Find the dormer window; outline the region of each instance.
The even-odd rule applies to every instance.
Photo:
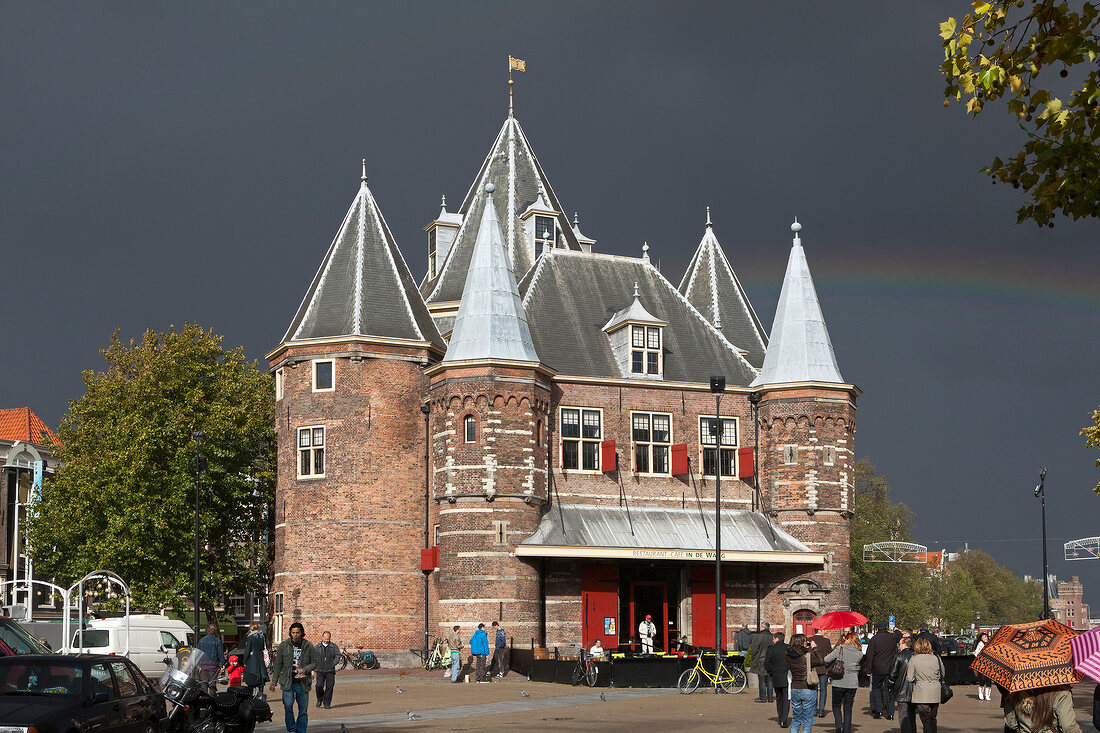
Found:
[[[635,374],[661,375],[661,328],[654,326],[643,326],[635,325],[631,327],[632,335],[631,372]]]
[[[553,217],[536,215],[534,218],[535,224],[534,236],[536,253],[548,248],[552,248],[556,240],[556,222]]]
[[[437,270],[437,229],[433,228],[428,231],[428,266],[429,278],[435,278]]]

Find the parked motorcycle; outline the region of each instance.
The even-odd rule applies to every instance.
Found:
[[[252,733],[257,723],[270,721],[273,717],[271,708],[262,692],[253,698],[253,689],[262,682],[256,674],[246,674],[244,678],[245,686],[229,688],[221,692],[209,692],[199,680],[199,669],[207,657],[197,647],[185,658],[180,660],[179,668],[166,670],[160,681],[162,693],[168,702],[169,710],[163,729],[164,733]]]

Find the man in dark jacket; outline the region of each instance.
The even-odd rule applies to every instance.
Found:
[[[779,629],[773,636],[773,642],[767,649],[765,655],[765,668],[770,678],[774,690],[776,706],[779,724],[780,728],[787,728],[789,723],[788,671],[787,656],[788,645],[784,642],[785,632]]]
[[[886,622],[879,622],[877,626],[877,632],[868,644],[866,652],[866,667],[871,677],[870,704],[873,718],[878,719],[884,715],[888,719],[893,719],[893,705],[889,688],[886,683],[897,653],[898,636],[888,631]]]
[[[823,664],[813,668],[818,677],[818,683],[817,690],[818,696],[816,708],[816,717],[820,718],[825,716],[826,705],[827,701],[829,679],[826,672],[827,666]],[[815,644],[815,648],[820,654],[823,660],[833,649],[831,641],[824,635],[819,632],[809,638]]]
[[[765,666],[767,649],[773,641],[769,623],[763,623],[761,627],[753,636],[750,650],[752,658],[750,672],[757,675],[758,681],[758,697],[755,702],[771,702],[774,698],[774,693],[771,684],[771,677],[767,674]]]
[[[494,648],[492,660],[489,667],[489,676],[493,677],[493,667],[497,669],[496,677],[500,678],[504,677],[507,672],[505,665],[505,659],[507,642],[506,633],[497,621],[493,621],[491,625],[494,636]]]
[[[274,691],[277,685],[281,688],[285,717],[285,725],[288,733],[306,733],[308,724],[308,702],[311,685],[311,676],[317,665],[315,650],[311,642],[305,638],[303,625],[299,622],[294,622],[289,628],[289,638],[283,641],[278,648],[273,665],[271,690]],[[296,719],[293,711],[296,703],[298,712]]]
[[[735,638],[735,650],[743,652],[750,650],[753,633],[747,628],[747,624],[743,623],[741,628],[737,632]]]
[[[924,638],[928,639],[932,647],[933,654],[939,656],[941,653],[941,646],[939,637],[935,634],[929,631],[929,626],[925,623],[920,625],[920,632],[916,638]]]
[[[890,694],[896,702],[898,722],[901,733],[916,733],[915,720],[910,714],[909,705],[912,698],[913,683],[907,681],[907,673],[909,662],[912,657],[912,639],[908,636],[903,636],[899,641],[897,646],[898,650],[888,677],[888,683]]]
[[[199,681],[213,695],[216,691],[216,682],[220,669],[226,665],[226,659],[224,653],[224,646],[218,635],[219,629],[216,624],[210,623],[207,628],[207,634],[200,639],[197,645],[199,650],[203,652],[205,658],[199,669]]]
[[[316,703],[318,707],[330,708],[336,673],[336,664],[340,657],[339,647],[331,642],[331,633],[326,631],[321,634],[321,643],[315,646],[315,655],[317,660],[316,675]]]

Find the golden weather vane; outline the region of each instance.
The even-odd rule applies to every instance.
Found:
[[[526,64],[525,60],[515,58],[509,55],[509,76],[508,80],[509,92],[509,116],[513,115],[513,100],[512,89],[514,82],[512,78],[512,71],[525,72],[525,68]]]

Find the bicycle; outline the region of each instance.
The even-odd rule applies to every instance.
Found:
[[[341,652],[340,656],[335,665],[335,670],[343,670],[350,664],[355,670],[369,670],[378,668],[380,664],[372,651],[365,651],[360,648],[354,652],[350,651],[345,647]]]
[[[683,672],[678,679],[677,686],[681,694],[691,694],[698,688],[704,677],[724,692],[736,695],[745,689],[747,682],[747,678],[743,669],[738,666],[727,666],[725,662],[719,661],[717,673],[712,673],[704,663],[704,657],[708,655],[715,656],[715,652],[711,650],[700,650],[695,666]],[[712,659],[709,668],[715,667]]]
[[[572,673],[571,681],[574,686],[578,684],[583,680],[592,688],[596,685],[598,672],[595,660],[590,657],[583,648],[579,652],[577,664]]]
[[[434,647],[421,667],[427,670],[432,671],[444,669],[449,669],[451,665],[450,656],[450,651],[446,641],[440,638],[436,638]]]

